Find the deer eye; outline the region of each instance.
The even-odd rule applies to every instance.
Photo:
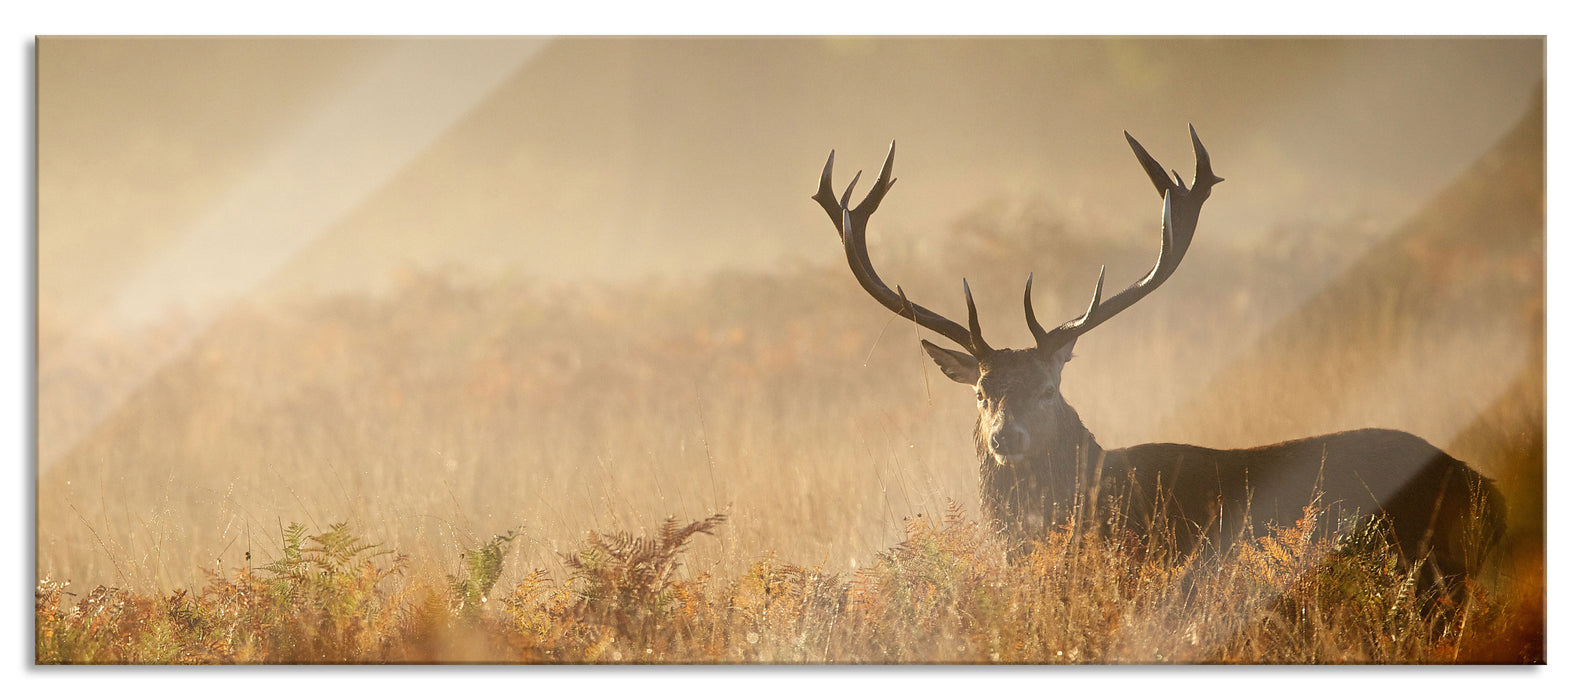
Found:
[[[1050,402],[1054,401],[1058,393],[1054,386],[1046,386],[1040,394],[1040,399],[1045,402]]]
[[[975,393],[976,399],[980,406],[986,403],[986,399],[985,395],[981,389],[977,389]]]

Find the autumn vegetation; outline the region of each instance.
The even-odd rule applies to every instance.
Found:
[[[688,663],[862,664],[923,663],[1532,663],[1545,661],[1542,228],[1440,236],[1463,217],[1427,217],[1393,236],[1359,224],[1277,231],[1253,246],[1204,233],[1168,288],[1080,344],[1062,389],[1103,445],[1169,440],[1232,448],[1371,424],[1419,433],[1496,480],[1509,503],[1509,529],[1492,564],[1463,588],[1449,591],[1389,547],[1379,524],[1343,532],[1325,512],[1221,554],[1150,548],[1148,535],[1101,537],[1106,503],[1086,504],[1019,556],[979,523],[971,402],[921,357],[916,332],[863,297],[836,256],[838,245],[810,203],[807,238],[829,254],[778,270],[574,285],[452,271],[407,273],[380,294],[247,301],[212,317],[190,313],[113,337],[87,337],[41,302],[38,331],[40,453],[37,498],[35,659],[38,664]],[[1031,268],[1042,282],[1038,308],[1080,310],[1101,262],[1121,278],[1152,263],[1150,241],[1053,206],[991,204],[936,236],[873,236],[873,256],[923,304],[951,309],[960,287],[926,283],[971,275],[989,336],[1020,333],[1020,285]],[[1514,195],[1479,203],[1470,184],[1452,201],[1498,223],[1529,215],[1533,204]],[[164,357],[123,396],[99,390],[149,357]],[[1507,191],[1524,181],[1490,172]]]
[[[314,535],[295,524],[284,534],[282,559],[222,575],[211,571],[201,589],[150,596],[99,586],[78,599],[61,582],[41,581],[37,590],[38,663],[236,664],[241,663],[764,663],[787,664],[918,663],[1486,663],[1536,660],[1521,601],[1473,583],[1456,602],[1400,573],[1393,551],[1373,528],[1343,543],[1313,530],[1316,516],[1208,562],[1143,552],[1138,540],[1106,539],[1061,527],[1015,562],[956,507],[941,520],[909,519],[905,539],[848,577],[766,557],[726,580],[714,581],[708,571],[683,575],[676,564],[691,539],[712,534],[726,519],[719,515],[685,525],[667,520],[651,538],[623,533],[592,535],[565,560],[572,575],[559,582],[542,570],[501,586],[501,565],[515,534],[500,535],[464,553],[459,571],[441,584],[408,578],[406,558],[360,539],[343,524]]]

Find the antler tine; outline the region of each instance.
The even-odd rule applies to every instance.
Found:
[[[832,149],[821,174],[818,187],[812,199],[819,204],[831,218],[838,235],[842,235],[843,228],[844,208],[835,197],[831,184],[835,153]]]
[[[1194,126],[1189,124],[1189,131],[1193,143],[1196,166],[1193,187],[1195,188],[1198,182],[1203,182],[1208,186],[1223,182],[1224,178],[1214,175],[1211,169],[1209,156],[1198,136]]]
[[[963,287],[968,313],[969,340],[970,344],[969,349],[975,357],[980,357],[988,353],[991,348],[983,338],[977,312],[967,279],[963,277]]]
[[[1124,136],[1128,142],[1136,157],[1150,178],[1161,197],[1174,185],[1165,169],[1148,153],[1146,149],[1127,132],[1123,131]]]
[[[1099,306],[1102,295],[1102,290],[1106,269],[1104,265],[1101,266],[1093,294],[1088,308],[1078,323],[1086,323],[1091,319]],[[1158,267],[1156,262],[1155,271]]]
[[[948,338],[978,357],[992,350],[982,341],[980,332],[971,331],[957,323],[907,299],[903,294],[891,290],[879,277],[872,265],[866,246],[866,223],[896,180],[891,178],[895,148],[893,141],[883,167],[873,187],[855,208],[847,208],[856,182],[855,178],[841,199],[836,199],[831,182],[834,158],[833,150],[820,177],[818,189],[813,197],[832,219],[842,239],[848,263],[860,286],[884,307],[924,327]],[[969,319],[976,330],[976,312],[971,303],[969,291]]]
[[[1031,272],[1028,276],[1024,292],[1024,313],[1028,327],[1032,334],[1040,343],[1044,342],[1046,332],[1036,317],[1032,303],[1032,284],[1033,276]]]
[[[1196,173],[1191,187],[1186,186],[1177,173],[1173,182],[1163,167],[1127,132],[1125,137],[1148,176],[1163,199],[1160,253],[1153,268],[1143,277],[1110,299],[1102,300],[1103,267],[1088,309],[1082,316],[1067,322],[1039,338],[1039,348],[1063,346],[1118,314],[1150,293],[1171,276],[1182,260],[1194,236],[1201,209],[1213,186],[1224,180],[1212,173],[1206,149],[1202,145],[1194,128],[1189,125],[1196,158]],[[1027,311],[1031,315],[1030,300]]]
[[[896,182],[891,176],[895,151],[895,142],[892,141],[885,160],[874,187],[864,199],[853,211],[862,215],[865,219],[875,211],[883,197]],[[860,178],[861,170],[857,174]]]
[[[840,202],[841,209],[849,209],[848,205],[851,195],[861,176],[862,171],[858,170],[849,184],[843,193]]]

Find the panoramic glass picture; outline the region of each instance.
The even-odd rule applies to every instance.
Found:
[[[35,664],[1545,664],[1546,648],[1545,37],[1027,38],[315,38],[37,38]]]

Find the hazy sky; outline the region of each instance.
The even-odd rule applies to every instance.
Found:
[[[876,251],[891,231],[918,238],[938,234],[988,201],[1041,201],[1124,230],[1157,228],[1158,201],[1120,135],[1127,129],[1169,167],[1191,172],[1187,123],[1195,124],[1225,179],[1203,224],[1223,241],[1254,239],[1281,224],[1367,216],[1384,228],[1404,216],[1488,148],[1520,116],[1545,78],[1542,39],[629,39],[487,40],[43,39],[38,41],[40,309],[65,320],[224,303],[238,295],[379,288],[399,269],[445,266],[566,279],[699,273],[725,265],[761,268],[796,259],[833,263],[840,255],[826,218],[809,199],[828,151],[837,148],[837,178],[875,174],[890,140],[897,140],[897,186],[874,222]]]

